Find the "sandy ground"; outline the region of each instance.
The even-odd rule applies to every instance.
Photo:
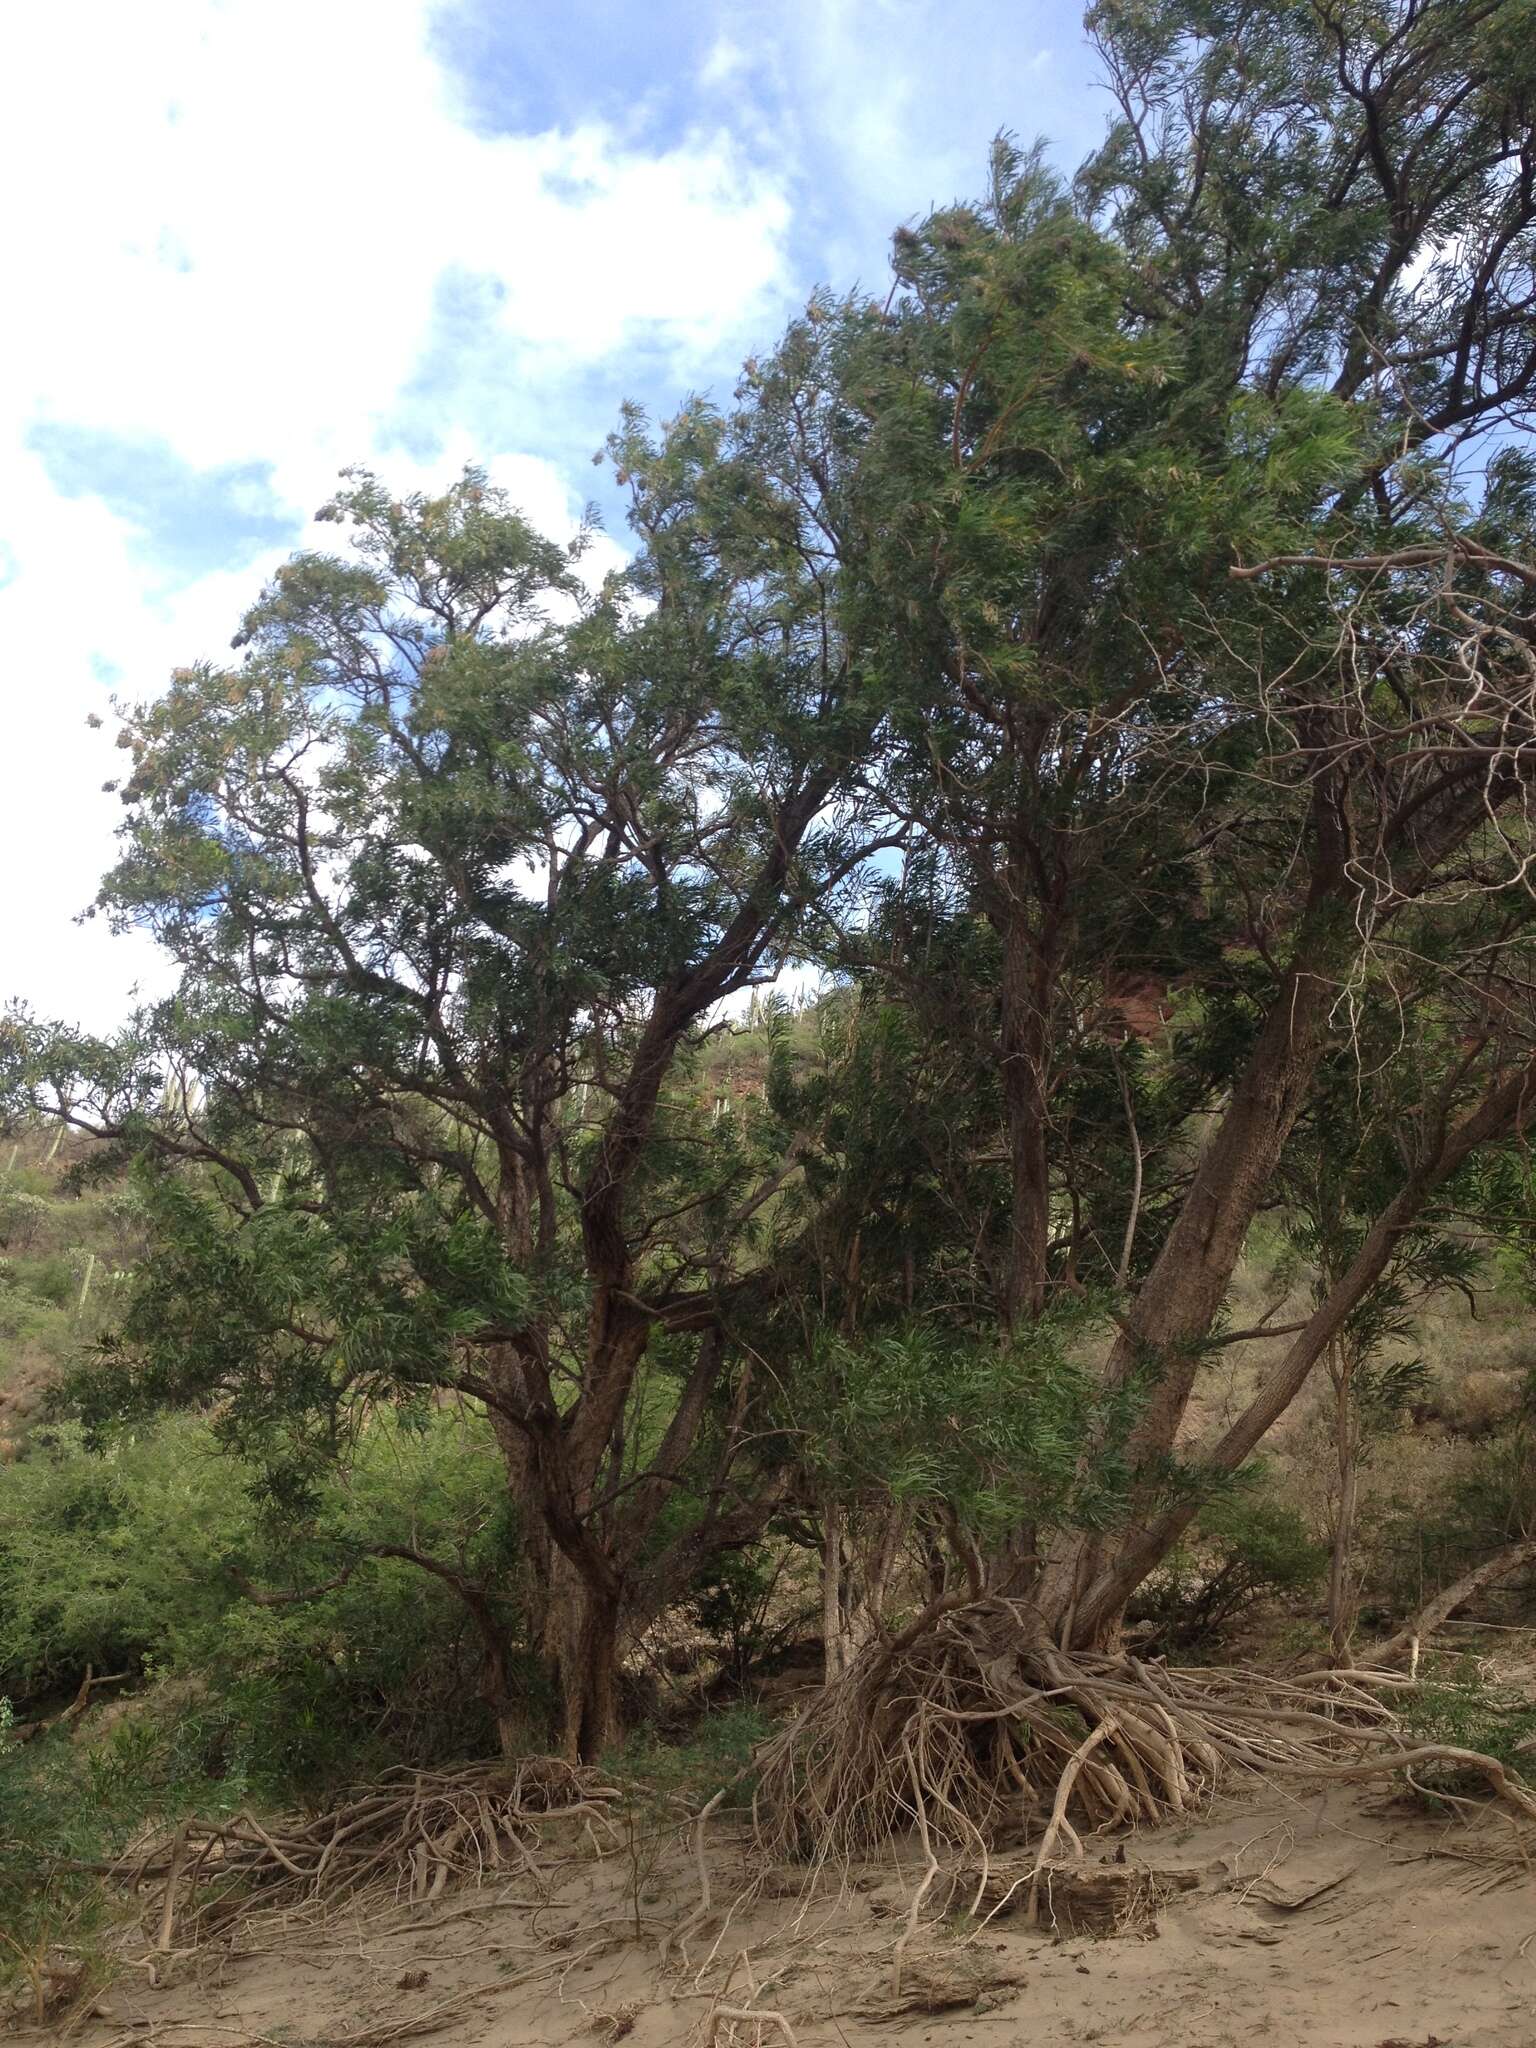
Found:
[[[742,2048],[791,2039],[800,2048],[1094,2043],[1143,2048],[1536,2048],[1536,1878],[1490,1883],[1488,1866],[1446,1853],[1467,1840],[1378,1789],[1227,1798],[1192,1826],[1139,1836],[1124,1846],[1127,1863],[1191,1873],[1193,1886],[1170,1899],[1153,1926],[1097,1940],[1027,1928],[1017,1913],[980,1927],[957,1909],[925,1914],[904,1956],[899,1989],[893,1964],[916,1868],[867,1867],[834,1894],[806,1897],[801,1871],[753,1872],[743,1843],[721,1828],[709,1855],[717,1912],[663,1961],[660,1947],[698,1903],[698,1880],[685,1845],[669,1835],[635,1837],[598,1859],[576,1842],[535,1881],[448,1896],[412,1917],[395,1909],[313,1923],[246,1923],[231,1947],[173,1959],[164,1985],[130,1970],[70,2037],[91,2048],[149,2040],[171,2048],[227,2048],[258,2041],[294,2048],[375,2048],[414,2037],[493,2048],[627,2041],[637,2048],[716,2041]],[[726,2006],[783,2016],[728,2019]]]

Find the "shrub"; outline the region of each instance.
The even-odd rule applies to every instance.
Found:
[[[17,1287],[36,1302],[46,1303],[61,1309],[70,1307],[78,1296],[80,1283],[76,1268],[66,1253],[54,1253],[49,1255],[16,1262],[13,1271]]]
[[[786,1582],[786,1568],[793,1554],[783,1542],[717,1555],[694,1581],[683,1603],[683,1612],[711,1642],[720,1660],[720,1675],[728,1685],[742,1687],[753,1669],[784,1650],[812,1618],[812,1611]]]
[[[22,1189],[9,1180],[0,1180],[0,1251],[21,1251],[30,1248],[35,1242],[50,1212],[50,1204],[46,1199]]]
[[[1374,1540],[1374,1578],[1382,1608],[1387,1615],[1413,1612],[1439,1590],[1510,1543],[1536,1531],[1536,1430],[1531,1427],[1528,1404],[1512,1428],[1492,1438],[1456,1448],[1448,1470],[1423,1498],[1402,1495],[1387,1505]]]
[[[1193,1540],[1177,1549],[1158,1577],[1149,1583],[1131,1617],[1151,1625],[1151,1643],[1159,1650],[1190,1647],[1209,1640],[1261,1600],[1310,1593],[1319,1583],[1327,1566],[1328,1550],[1312,1538],[1301,1515],[1293,1507],[1251,1487],[1237,1487],[1218,1496],[1201,1509]]]
[[[411,1531],[415,1547],[481,1573],[513,1572],[516,1537],[489,1517],[484,1503],[504,1500],[488,1428],[446,1412],[411,1428],[381,1416],[362,1431],[349,1472],[336,1476],[303,1530],[266,1529],[252,1491],[255,1475],[217,1447],[205,1421],[181,1415],[92,1453],[73,1424],[38,1430],[0,1488],[0,1692],[33,1703],[71,1692],[86,1668],[204,1680],[195,1697],[182,1693],[161,1734],[130,1738],[149,1745],[136,1768],[150,1789],[190,1776],[244,1775],[278,1799],[397,1761],[421,1762],[491,1747],[494,1731],[478,1693],[481,1647],[453,1590],[407,1561],[357,1561],[361,1547]],[[350,1558],[356,1569],[312,1598],[270,1607],[246,1599],[234,1574],[272,1589],[305,1590],[333,1579]]]
[[[1536,1743],[1536,1702],[1515,1690],[1485,1683],[1471,1660],[1459,1660],[1443,1673],[1436,1673],[1403,1697],[1398,1708],[1405,1730],[1419,1741],[1475,1751],[1495,1758],[1517,1777],[1523,1777],[1531,1746]],[[1415,1768],[1416,1786],[1433,1796],[1437,1791],[1486,1797],[1487,1781],[1477,1772],[1464,1772],[1452,1763]]]

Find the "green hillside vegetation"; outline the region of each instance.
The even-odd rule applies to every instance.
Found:
[[[79,1192],[70,1185],[70,1170],[86,1158],[86,1149],[57,1128],[45,1134],[21,1131],[0,1146],[0,1419],[0,1458],[14,1458],[29,1427],[43,1415],[48,1390],[110,1322],[121,1285],[145,1254],[146,1238],[142,1207],[126,1182]]]

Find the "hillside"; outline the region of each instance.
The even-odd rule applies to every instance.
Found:
[[[49,1392],[112,1317],[114,1296],[146,1250],[142,1216],[127,1179],[81,1185],[81,1171],[92,1159],[96,1148],[61,1131],[24,1131],[0,1143],[0,1461],[15,1458],[29,1430],[46,1416]]]

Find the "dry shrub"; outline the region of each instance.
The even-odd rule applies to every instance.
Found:
[[[454,1882],[477,1882],[504,1869],[526,1870],[540,1829],[555,1819],[609,1827],[608,1813],[621,1795],[590,1770],[553,1757],[532,1757],[513,1763],[482,1764],[448,1772],[400,1771],[320,1813],[260,1821],[247,1811],[219,1824],[189,1820],[144,1837],[106,1874],[136,1890],[153,1882],[163,1946],[175,1926],[195,1940],[204,1924],[227,1923],[231,1902],[242,1912],[373,1896],[428,1903]]]
[[[1509,1425],[1520,1411],[1525,1375],[1507,1368],[1477,1367],[1442,1387],[1437,1403],[1440,1418],[1456,1434],[1465,1437],[1485,1437]]]

